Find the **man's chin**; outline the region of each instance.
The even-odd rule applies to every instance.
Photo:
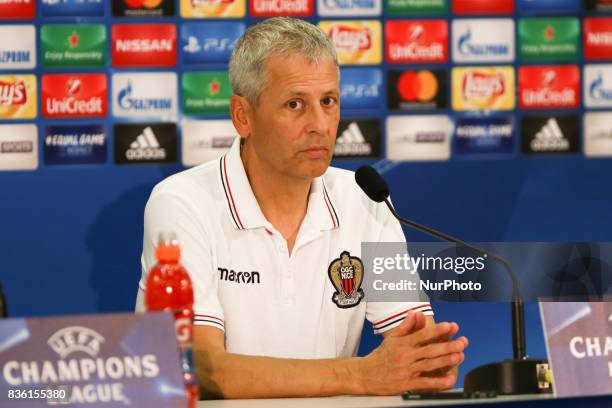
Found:
[[[326,172],[330,165],[330,161],[326,161],[323,163],[309,163],[308,165],[304,165],[300,172],[303,178],[311,179],[322,176]]]

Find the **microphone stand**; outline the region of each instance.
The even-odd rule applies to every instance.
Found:
[[[405,218],[399,215],[390,202],[388,196],[383,200],[393,215],[403,224],[442,240],[453,243],[459,246],[465,247],[494,259],[503,265],[511,278],[512,284],[511,318],[512,326],[513,359],[484,365],[471,370],[465,377],[464,386],[464,393],[472,393],[494,391],[498,394],[514,395],[519,394],[552,393],[552,388],[549,382],[538,378],[538,372],[540,368],[549,369],[547,360],[527,359],[526,348],[524,314],[524,305],[520,291],[517,277],[507,260],[500,256],[451,236]]]
[[[0,319],[9,317],[8,316],[7,309],[6,298],[3,292],[3,288],[0,282]]]

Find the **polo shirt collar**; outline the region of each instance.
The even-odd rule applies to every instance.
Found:
[[[219,174],[228,213],[235,228],[243,230],[262,227],[271,228],[272,226],[263,214],[250,186],[243,163],[240,157],[240,138],[236,138],[228,152],[219,159]],[[321,230],[325,230],[338,228],[340,223],[338,209],[331,196],[322,176],[313,179],[311,187],[305,220]]]

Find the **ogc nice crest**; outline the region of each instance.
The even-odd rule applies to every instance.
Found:
[[[336,290],[332,298],[333,302],[340,308],[350,308],[356,306],[365,295],[361,287],[363,279],[364,269],[362,261],[357,257],[352,257],[348,251],[343,251],[338,258],[333,260],[328,267],[328,275]]]

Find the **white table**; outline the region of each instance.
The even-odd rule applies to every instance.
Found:
[[[543,400],[549,400],[555,398],[550,394],[536,395],[504,396],[489,399],[451,400],[405,401],[399,396],[344,396],[321,398],[298,398],[264,399],[222,400],[200,401],[196,407],[201,408],[304,408],[308,407],[323,408],[333,407],[338,408],[359,408],[404,407],[449,406],[471,404],[490,404],[495,403]]]

